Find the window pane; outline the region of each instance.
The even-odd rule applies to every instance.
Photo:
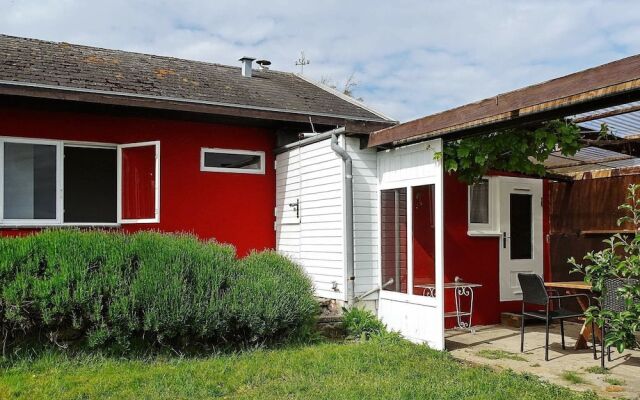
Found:
[[[479,182],[469,186],[469,198],[470,206],[469,221],[470,223],[489,224],[489,183],[487,179],[484,179]]]
[[[435,185],[426,185],[424,186],[418,186],[413,188],[413,276],[414,294],[421,295],[425,294],[428,295],[433,293],[420,285],[435,285]]]
[[[511,236],[510,243],[511,259],[532,259],[532,195],[526,194],[510,194],[510,222]]]
[[[5,219],[56,219],[56,146],[38,144],[5,142],[4,147],[4,205],[3,210]]]
[[[237,154],[213,152],[205,152],[204,157],[204,167],[215,168],[231,168],[236,169],[259,170],[261,169],[261,156],[252,154]]]
[[[407,201],[406,188],[381,190],[381,246],[382,268],[382,281],[385,286],[384,290],[407,293]]]
[[[156,149],[154,145],[146,146],[122,148],[122,218],[134,220],[137,219],[151,219],[155,218],[155,195],[156,185],[155,181],[156,177],[155,165]]]
[[[117,153],[115,149],[88,148],[78,147],[64,147],[64,222],[83,223],[113,223],[117,221]]]

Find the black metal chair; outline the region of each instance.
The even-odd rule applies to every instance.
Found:
[[[637,279],[611,278],[604,281],[603,290],[600,307],[603,310],[617,312],[621,312],[625,310],[626,306],[624,298],[620,294],[618,290],[627,284],[637,284]],[[604,322],[601,328],[601,350],[602,348],[601,365],[603,369],[605,366],[605,352],[607,355],[608,361],[611,361],[611,346],[605,346],[605,338],[607,326],[607,321]]]
[[[552,321],[556,320],[560,321],[562,343],[562,349],[565,349],[564,325],[563,320],[569,318],[583,317],[583,313],[562,308],[561,299],[584,297],[590,302],[588,294],[553,295],[549,295],[540,276],[529,273],[519,273],[518,278],[523,294],[521,322],[521,352],[524,352],[524,338],[525,318],[529,317],[545,321],[546,336],[545,337],[545,360],[548,361],[549,335],[549,326]],[[526,304],[542,306],[546,309],[539,311],[528,311],[525,307]],[[592,321],[592,332],[594,359],[596,359],[595,325]],[[551,304],[553,300],[558,300],[558,307],[552,309]]]

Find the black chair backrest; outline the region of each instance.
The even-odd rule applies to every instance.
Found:
[[[541,277],[532,273],[519,273],[518,278],[523,294],[523,302],[525,303],[539,305],[546,305],[549,299],[549,297]]]
[[[622,287],[627,284],[636,284],[637,280],[633,279],[615,278],[609,278],[604,281],[603,296],[601,305],[603,309],[615,312],[621,312],[625,310],[625,301],[618,291]]]

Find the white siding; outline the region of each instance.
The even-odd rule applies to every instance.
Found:
[[[342,300],[346,300],[343,214],[344,206],[343,185],[344,169],[342,160],[330,149],[330,140],[328,139],[277,155],[276,175],[277,183],[276,205],[276,229],[277,249],[289,255],[302,265],[313,281],[318,296]],[[299,200],[300,210],[299,221],[287,215],[288,203]],[[334,291],[332,287],[336,281],[338,290]]]
[[[356,138],[347,138],[347,150],[352,158],[354,183],[353,187],[354,205],[354,258],[355,296],[360,295],[379,285],[378,252],[378,201],[377,178],[377,151],[373,149],[360,149],[360,141]]]
[[[438,176],[441,174],[440,165],[434,161],[434,154],[439,151],[441,147],[438,140],[406,146],[378,153],[378,174],[379,182],[382,187],[393,187],[404,186],[404,182],[414,182]]]

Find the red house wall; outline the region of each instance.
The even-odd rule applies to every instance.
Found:
[[[127,232],[150,229],[166,232],[191,232],[204,239],[215,238],[218,242],[230,243],[235,246],[239,255],[245,255],[253,249],[275,248],[274,222],[275,186],[274,157],[272,151],[275,146],[275,136],[272,131],[264,128],[180,120],[176,119],[40,109],[23,106],[0,106],[0,136],[58,139],[112,143],[116,144],[160,140],[160,223],[123,225],[122,229]],[[200,172],[200,151],[202,147],[215,147],[261,151],[266,152],[266,171],[265,175],[251,174]],[[0,228],[0,234],[7,235],[23,234],[32,230]]]
[[[444,263],[445,282],[453,282],[456,276],[461,277],[464,281],[483,284],[481,288],[475,289],[473,325],[499,324],[501,312],[518,312],[521,306],[521,302],[500,302],[499,295],[499,237],[474,237],[468,236],[467,213],[468,206],[467,185],[459,182],[454,175],[445,174],[444,183]],[[546,277],[550,277],[549,262],[549,248],[548,237],[549,227],[548,210],[549,186],[547,181],[543,181],[543,240],[544,272]],[[449,291],[445,301],[445,311],[455,311],[453,296],[453,292]],[[448,329],[454,326],[454,319],[446,321]]]

